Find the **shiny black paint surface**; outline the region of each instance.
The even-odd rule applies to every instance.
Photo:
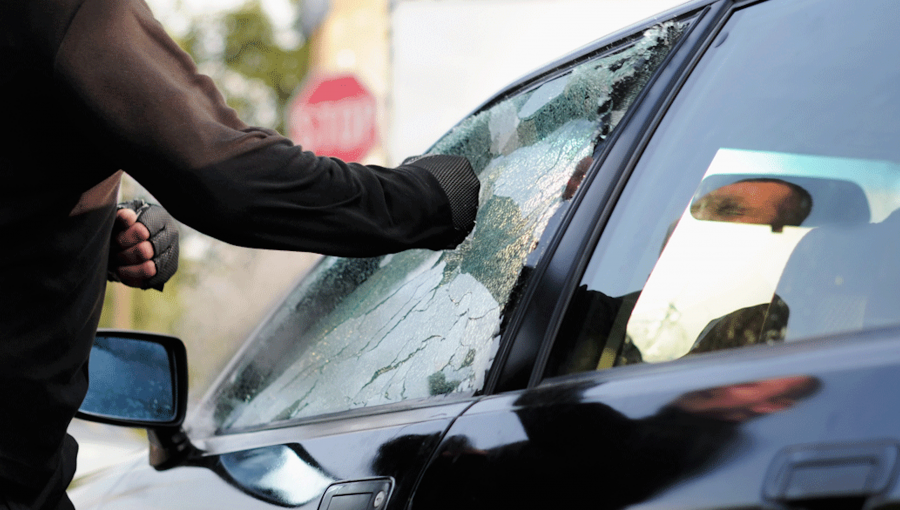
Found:
[[[875,440],[900,445],[900,414],[895,389],[900,381],[900,335],[895,331],[731,353],[703,355],[678,361],[667,367],[633,367],[553,380],[529,390],[487,398],[471,407],[450,429],[414,497],[412,508],[549,508],[623,508],[637,504],[662,508],[742,508],[775,507],[777,502],[762,497],[766,477],[779,451],[789,447],[826,447],[866,444]],[[709,396],[716,391],[742,392],[743,401],[724,410],[693,411],[686,402]],[[759,401],[769,386],[787,380],[794,380],[803,390],[785,399],[783,393],[761,405]],[[885,498],[884,494],[873,497],[872,502]]]
[[[386,509],[404,509],[417,479],[453,418],[465,410],[470,402],[456,402],[372,416],[293,426],[286,428],[220,437],[206,443],[199,443],[207,453],[204,457],[191,460],[196,464],[155,473],[143,460],[135,464],[120,478],[108,480],[104,483],[89,484],[72,494],[77,508],[142,509],[186,508],[197,509],[294,507],[316,509],[326,486],[321,484],[323,477],[329,482],[345,482],[382,477],[392,477],[395,481]],[[229,472],[222,459],[238,452],[251,462],[268,457],[256,453],[274,445],[282,445],[298,454],[296,459],[313,469],[285,470],[271,464],[262,468],[269,476],[265,486],[260,486],[260,476],[245,475],[253,469]],[[260,496],[268,488],[276,487],[279,493],[296,496],[285,498]],[[309,486],[319,487],[315,494],[309,495]]]
[[[575,508],[588,502],[599,508],[786,508],[764,497],[764,485],[778,453],[788,447],[868,444],[871,440],[900,444],[900,413],[895,390],[900,384],[900,330],[895,329],[793,344],[711,353],[656,366],[642,365],[555,379],[532,389],[483,398],[473,404],[463,402],[383,416],[367,429],[363,422],[336,427],[337,433],[323,433],[326,423],[224,437],[208,444],[215,453],[204,458],[208,467],[183,467],[156,473],[140,458],[126,474],[117,473],[75,502],[82,508],[275,508],[272,503],[253,495],[244,481],[222,476],[218,463],[230,440],[244,452],[276,443],[302,450],[318,469],[335,480],[357,480],[380,476],[392,476],[397,482],[387,508]],[[814,382],[808,390],[778,404],[782,407],[736,416],[725,414],[692,414],[674,409],[687,396],[703,395],[718,388],[751,385],[793,377]],[[871,498],[869,503],[900,504],[900,492],[894,472],[888,490]],[[301,476],[283,480],[288,488],[310,482]],[[432,458],[419,484],[415,481],[428,459]],[[317,498],[298,508],[317,508]],[[436,455],[429,454],[439,444]]]

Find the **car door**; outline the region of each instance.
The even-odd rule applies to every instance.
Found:
[[[493,375],[486,395],[452,424],[413,497],[413,508],[868,508],[896,507],[900,419],[895,392],[900,372],[897,233],[900,221],[900,100],[894,89],[900,74],[900,56],[887,22],[900,14],[895,1],[769,1],[713,3],[671,59],[672,83],[656,81],[628,124],[604,155],[554,251],[535,272],[532,298],[511,321],[513,341],[499,355],[507,362]]]
[[[180,467],[154,474],[147,466],[108,478],[72,495],[79,508],[266,508],[272,505],[308,508],[406,508],[418,478],[452,422],[485,393],[487,382],[500,365],[496,355],[505,341],[506,325],[533,273],[571,209],[572,198],[599,153],[658,73],[697,17],[680,11],[670,20],[650,23],[601,42],[548,67],[498,95],[448,133],[428,152],[467,156],[483,184],[476,229],[457,249],[440,252],[418,250],[369,259],[325,258],[306,276],[244,346],[190,419],[187,434],[198,451]]]

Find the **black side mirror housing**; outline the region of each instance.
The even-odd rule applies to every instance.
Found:
[[[96,335],[89,364],[89,386],[87,394],[76,416],[85,420],[121,426],[147,428],[150,441],[150,464],[159,470],[171,468],[182,461],[194,451],[181,426],[186,414],[188,390],[187,377],[187,358],[184,344],[177,338],[159,334],[120,330],[100,329]]]
[[[76,417],[88,420],[123,426],[147,428],[160,427],[176,427],[182,424],[185,416],[187,401],[187,361],[185,347],[179,339],[169,336],[131,331],[101,330],[96,335],[89,363],[89,388]]]

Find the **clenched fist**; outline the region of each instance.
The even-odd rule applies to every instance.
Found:
[[[109,267],[109,280],[120,281],[129,286],[145,289],[152,288],[162,291],[164,285],[177,270],[179,247],[178,232],[173,218],[160,206],[146,203],[141,199],[119,205],[112,234]]]

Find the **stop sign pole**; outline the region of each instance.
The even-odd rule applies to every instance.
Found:
[[[305,80],[289,107],[287,124],[289,136],[294,142],[319,155],[336,157],[346,161],[358,161],[371,150],[376,140],[376,102],[374,97],[355,76],[347,74],[334,76],[314,76]]]

